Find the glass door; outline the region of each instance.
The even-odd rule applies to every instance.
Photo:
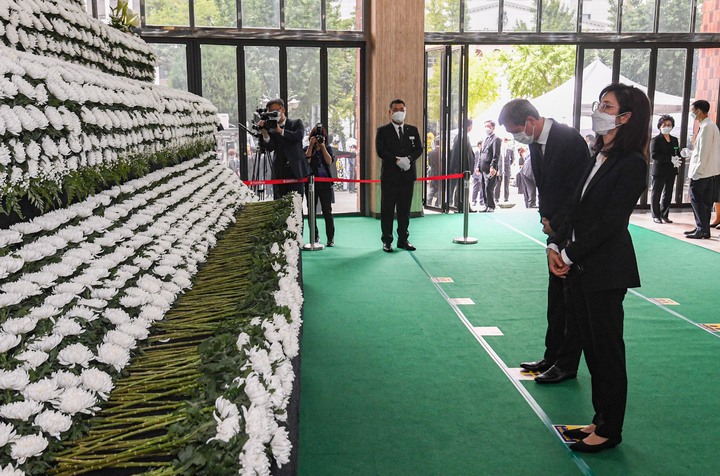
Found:
[[[425,171],[427,177],[434,177],[463,172],[468,166],[461,158],[466,157],[470,148],[465,125],[467,120],[468,47],[455,45],[426,46],[426,106],[425,123],[427,152],[426,156]],[[447,213],[451,210],[462,211],[462,203],[464,191],[462,179],[443,180],[439,178],[424,182],[423,195],[426,208]]]

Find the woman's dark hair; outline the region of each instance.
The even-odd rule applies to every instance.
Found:
[[[649,140],[650,109],[650,102],[645,93],[638,88],[620,83],[613,83],[603,89],[599,95],[599,101],[608,93],[613,92],[619,104],[619,114],[631,112],[631,116],[628,122],[618,127],[610,149],[606,151],[607,156],[623,155],[629,152],[638,152],[646,156],[647,145]],[[603,150],[605,136],[599,136],[596,145],[596,150]]]
[[[322,127],[322,135],[324,138],[326,142],[329,140],[327,129],[323,126]],[[312,128],[309,137],[311,137],[319,135],[318,132],[318,126]]]
[[[659,119],[657,124],[657,128],[659,129],[661,128],[663,123],[667,121],[671,122],[673,129],[675,126],[675,122],[673,117],[669,115],[662,115]]]

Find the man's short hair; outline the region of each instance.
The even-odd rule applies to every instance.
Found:
[[[484,121],[484,124],[489,124],[494,128],[496,127],[496,123],[492,120],[488,119],[489,120]]]
[[[284,102],[282,99],[278,98],[274,99],[273,99],[267,102],[266,107],[266,109],[270,109],[268,108],[273,105],[278,105],[282,107],[284,110],[285,106]]]
[[[391,101],[389,105],[389,109],[392,109],[394,104],[401,104],[404,106],[406,105],[404,101],[401,99],[395,99]]]
[[[528,116],[538,119],[541,118],[536,108],[526,99],[513,99],[504,105],[499,115],[498,119],[499,125],[507,125],[516,126],[525,124]]]
[[[692,103],[692,105],[695,109],[700,110],[705,114],[708,114],[710,109],[710,105],[708,101],[704,100],[696,100],[696,101]]]

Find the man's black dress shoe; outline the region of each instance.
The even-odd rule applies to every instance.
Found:
[[[697,232],[697,228],[689,231],[687,231],[682,232],[686,235],[688,235],[693,234]]]
[[[540,375],[535,378],[536,383],[559,383],[566,380],[576,378],[577,372],[564,371],[556,365],[553,365],[552,367]]]
[[[653,222],[655,223],[662,224],[663,222],[661,218],[653,218]]]
[[[389,244],[385,243],[382,248],[383,250],[383,251],[388,253],[393,252],[392,246]]]
[[[663,217],[662,219],[664,223],[673,223],[673,221],[666,217]]]
[[[520,363],[520,367],[527,370],[532,371],[544,372],[550,368],[553,364],[545,359],[543,359],[536,361],[526,362]]]
[[[686,235],[686,238],[693,239],[710,239],[711,237],[710,232],[706,233],[696,232],[695,233],[689,234]]]
[[[564,436],[568,438],[577,440],[581,440],[589,436],[591,433],[584,432],[581,428],[576,428],[578,429],[565,430],[563,433]]]
[[[417,249],[411,243],[407,242],[403,243],[398,243],[397,247],[409,251],[414,251]]]
[[[574,451],[589,453],[596,453],[608,449],[616,447],[617,445],[621,443],[622,439],[621,436],[617,438],[610,438],[606,441],[600,444],[592,445],[587,444],[582,440],[575,442],[568,447]]]
[[[480,212],[485,213],[492,213],[494,212],[494,208],[486,207],[486,208],[480,211]]]

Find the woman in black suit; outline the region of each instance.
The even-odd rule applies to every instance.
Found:
[[[640,283],[634,248],[628,228],[629,218],[646,185],[647,164],[645,155],[649,137],[650,105],[647,97],[640,89],[622,84],[611,84],[602,91],[592,116],[594,130],[598,135],[594,164],[586,171],[562,225],[547,247],[550,271],[557,276],[566,278],[570,312],[580,331],[582,348],[592,381],[592,401],[595,413],[592,424],[580,429],[566,431],[565,435],[578,440],[570,448],[576,451],[595,452],[614,447],[620,443],[626,405],[627,385],[623,323],[624,318],[623,301],[628,288],[638,287]]]
[[[651,208],[654,223],[673,223],[668,217],[677,170],[672,160],[673,157],[679,157],[679,142],[677,138],[670,135],[670,131],[674,128],[675,124],[674,118],[669,115],[662,115],[659,120],[657,126],[661,133],[654,137],[650,143],[650,156],[652,160],[651,172],[652,178],[652,185]]]

